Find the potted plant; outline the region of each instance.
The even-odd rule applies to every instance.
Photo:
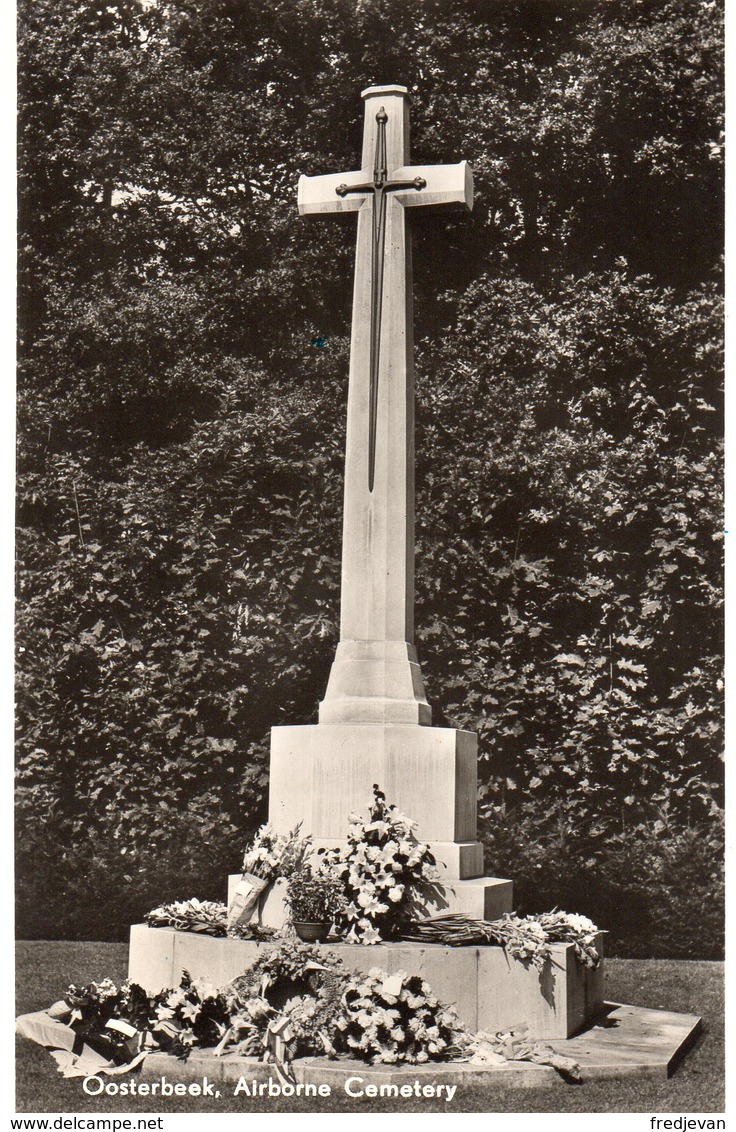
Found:
[[[288,880],[285,901],[290,910],[293,925],[299,938],[307,942],[320,942],[326,939],[336,916],[343,903],[341,883],[336,878],[326,875],[315,875],[307,866],[292,874]]]

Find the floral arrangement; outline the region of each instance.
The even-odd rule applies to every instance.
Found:
[[[157,907],[146,914],[145,921],[151,927],[172,927],[178,930],[198,932],[215,936],[225,936],[227,931],[226,908],[221,902],[201,901],[194,897],[188,900],[171,902]]]
[[[232,936],[259,940],[272,938],[276,934],[274,929],[249,922],[228,926],[227,907],[224,903],[212,901],[200,901],[194,897],[185,901],[177,901],[159,906],[145,915],[145,922],[151,927],[172,927],[177,930],[195,932],[220,937],[228,935]]]
[[[149,1027],[152,1003],[141,987],[126,980],[119,988],[107,977],[99,983],[94,982],[81,986],[71,983],[62,1001],[69,1010],[68,1022],[77,1035],[86,1040],[101,1036],[109,1045],[113,1060],[126,1063],[129,1059],[128,1039],[132,1036],[124,1028],[110,1027],[111,1022],[125,1021],[142,1030]]]
[[[311,837],[299,838],[301,823],[286,835],[277,834],[270,823],[263,826],[257,833],[251,846],[245,850],[242,866],[243,873],[262,879],[269,883],[280,877],[287,877],[304,866],[307,857],[311,851]]]
[[[326,949],[294,942],[287,942],[260,957],[255,964],[230,984],[225,993],[231,1014],[230,1029],[216,1051],[250,1055],[266,1053],[273,1060],[284,1063],[297,1056],[318,1055],[334,1056],[336,1051],[333,1041],[348,979],[342,968],[342,961]]]
[[[303,996],[292,999],[284,1005],[282,1014],[288,1025],[289,1047],[288,1058],[314,1055],[333,1058],[338,1055],[338,1046],[335,1041],[338,1023],[342,1010],[341,995],[337,992],[342,990],[342,981],[334,976],[326,979],[316,995]],[[274,1045],[274,1058],[278,1059],[278,1047]]]
[[[540,970],[551,956],[550,945],[557,942],[573,943],[577,962],[594,969],[599,965],[601,957],[595,946],[595,938],[598,930],[594,923],[585,917],[557,911],[548,913],[532,914],[522,918],[508,914],[492,924],[508,954],[524,962],[530,962]]]
[[[325,973],[343,971],[342,959],[326,947],[294,941],[285,941],[277,946],[264,951],[250,967],[228,985],[225,993],[234,994],[241,998],[263,994],[266,989],[277,1004],[297,994],[315,993]]]
[[[211,1046],[220,1041],[229,1024],[229,1011],[225,997],[206,980],[193,980],[188,971],[183,971],[179,989],[164,991],[153,999],[153,1033],[161,1049],[181,1058],[186,1058],[194,1046]]]
[[[452,1006],[441,1005],[421,976],[372,968],[367,974],[345,971],[340,958],[320,946],[286,942],[265,952],[250,968],[220,992],[184,971],[179,988],[149,997],[137,984],[125,983],[118,989],[110,980],[69,988],[66,998],[43,1014],[29,1014],[18,1019],[18,1032],[56,1051],[55,1058],[67,1076],[91,1071],[116,1073],[136,1067],[152,1047],[185,1059],[194,1047],[214,1048],[214,1055],[247,1055],[276,1063],[277,1072],[287,1071],[293,1057],[348,1055],[375,1063],[387,1064],[458,1060],[489,1065],[504,1060],[527,1060],[555,1066],[566,1076],[579,1076],[579,1068],[544,1043],[529,1041],[523,1028],[496,1035],[467,1033]],[[77,1037],[82,1037],[82,1069],[70,1047]]]
[[[551,942],[570,942],[574,944],[576,959],[582,964],[592,969],[596,968],[601,963],[601,956],[596,946],[596,936],[603,933],[588,917],[554,910],[551,912],[539,915],[536,919]],[[531,920],[536,917],[529,916],[526,920]]]
[[[278,878],[287,877],[303,867],[312,848],[311,837],[299,838],[301,822],[290,833],[285,835],[277,834],[270,824],[264,825],[257,833],[252,844],[245,852],[242,866],[243,872],[227,914],[228,927],[233,927],[248,923],[264,890]]]
[[[131,1032],[150,1032],[155,1040],[154,1045],[180,1057],[186,1057],[194,1045],[214,1045],[221,1036],[228,1017],[225,999],[207,981],[194,981],[187,971],[183,971],[180,986],[177,990],[165,990],[152,998],[137,984],[127,981],[119,988],[109,979],[82,987],[71,985],[63,1001],[71,1008],[70,1024],[76,1033],[94,1045],[95,1037],[101,1035],[121,1050],[121,1062],[126,1062]],[[116,1027],[110,1023],[127,1022],[128,1027]]]
[[[126,988],[125,984],[119,989],[111,979],[107,978],[98,983],[94,982],[81,986],[71,983],[63,1000],[71,1010],[70,1020],[76,1031],[82,1035],[98,1032],[103,1029],[111,1018],[123,1017]]]
[[[538,1064],[553,1066],[564,1077],[578,1082],[583,1079],[579,1064],[559,1053],[546,1043],[528,1039],[528,1026],[522,1025],[504,1032],[490,1034],[482,1031],[470,1037],[464,1045],[464,1053],[471,1064],[502,1064],[506,1061],[528,1061]]]
[[[492,931],[496,934],[498,942],[504,947],[507,953],[523,963],[530,963],[540,971],[551,957],[550,941],[538,920],[527,918],[523,919],[513,914],[506,914],[499,921],[495,921]]]
[[[340,881],[335,877],[324,875],[315,875],[309,867],[304,867],[289,877],[285,901],[290,910],[292,921],[300,922],[332,924],[345,905]]]
[[[415,835],[416,824],[387,802],[384,793],[374,784],[373,791],[374,797],[368,822],[357,814],[351,814],[347,848],[320,851],[320,872],[340,879],[345,897],[344,907],[337,914],[336,925],[346,933],[346,941],[368,945],[399,936],[403,922],[407,920],[412,901],[419,889],[437,879],[435,860],[426,844],[419,842]]]
[[[461,1056],[465,1033],[453,1007],[444,1006],[434,997],[428,984],[419,976],[409,976],[402,971],[391,974],[374,967],[367,974],[354,977],[349,984],[344,997],[345,1011],[337,1023],[348,1048],[354,1055],[374,1063],[424,1062]]]
[[[454,1009],[440,1004],[424,979],[401,972],[391,975],[375,967],[367,974],[345,972],[340,959],[321,947],[287,942],[263,956],[224,991],[231,1012],[230,1029],[218,1048],[217,1053],[259,1054],[266,1050],[266,1056],[285,1064],[298,1056],[349,1054],[370,1062],[419,1063],[461,1056],[463,1044],[468,1040]]]
[[[601,957],[595,945],[598,929],[594,923],[585,917],[555,910],[549,913],[519,917],[513,914],[507,914],[495,921],[476,920],[458,913],[451,913],[405,924],[401,930],[401,938],[413,941],[458,946],[493,944],[503,946],[509,954],[523,962],[530,962],[540,970],[551,956],[550,945],[557,942],[574,943],[576,960],[592,969],[599,965]]]
[[[138,985],[126,981],[119,989],[109,978],[82,986],[70,985],[65,996],[46,1010],[24,1015],[17,1019],[17,1033],[52,1050],[59,1072],[68,1077],[96,1073],[119,1073],[129,1071],[144,1059],[148,1050],[158,1045],[151,1031],[153,1002]]]

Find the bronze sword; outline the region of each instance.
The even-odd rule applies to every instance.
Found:
[[[375,476],[375,468],[381,324],[385,248],[386,192],[413,187],[418,191],[427,186],[425,180],[421,176],[409,181],[387,181],[386,134],[387,114],[382,106],[376,116],[378,127],[374,160],[374,176],[373,183],[355,186],[339,185],[335,191],[340,198],[355,192],[371,192],[373,196],[372,238],[371,302],[370,355],[368,476],[369,492],[373,491]]]

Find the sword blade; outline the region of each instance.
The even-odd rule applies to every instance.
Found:
[[[372,261],[371,316],[369,410],[369,493],[374,490],[377,430],[382,302],[385,252],[385,231],[386,199],[382,189],[376,189],[373,198],[373,238]]]
[[[370,303],[369,388],[368,482],[370,494],[374,490],[376,456],[382,305],[385,254],[386,192],[412,188],[418,191],[426,187],[426,181],[420,176],[411,181],[387,181],[386,126],[388,119],[384,107],[376,114],[377,130],[374,160],[374,183],[350,186],[344,183],[336,187],[336,194],[342,198],[353,192],[372,192],[371,298]]]

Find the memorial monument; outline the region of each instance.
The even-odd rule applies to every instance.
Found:
[[[430,845],[440,867],[438,893],[424,902],[424,912],[457,911],[479,920],[493,920],[513,910],[512,881],[483,876],[483,851],[476,834],[477,740],[472,732],[433,726],[414,643],[414,415],[410,208],[471,209],[473,176],[467,164],[417,166],[409,164],[409,96],[405,87],[390,85],[364,89],[364,126],[361,168],[351,172],[299,178],[298,207],[303,216],[358,213],[345,462],[340,638],[316,724],[274,727],[271,734],[269,821],[284,834],[299,824],[318,846],[337,846],[345,839],[350,811],[366,813],[374,783],[417,824],[417,837]],[[604,1003],[604,968],[589,969],[576,961],[573,944],[555,943],[542,971],[508,956],[502,947],[383,942],[376,947],[333,943],[349,968],[421,973],[443,1002],[454,1002],[467,1028],[495,1032],[525,1022],[534,1038],[570,1039],[600,1014],[604,1021],[581,1035],[574,1055],[603,1077],[614,1071],[665,1072],[699,1027],[697,1018]],[[183,967],[222,986],[251,964],[264,943],[136,925],[131,931],[130,977],[151,992],[176,985]],[[261,907],[261,923],[280,928],[286,916],[276,885]],[[231,892],[240,875],[230,877]]]
[[[345,835],[348,812],[366,808],[373,783],[379,783],[391,801],[418,822],[418,836],[431,845],[447,886],[442,906],[488,920],[512,910],[512,882],[483,876],[483,851],[476,838],[477,738],[469,731],[433,727],[414,642],[414,422],[411,237],[408,209],[470,210],[474,191],[469,164],[416,166],[409,164],[409,95],[403,86],[374,86],[362,91],[365,112],[361,168],[351,172],[299,178],[298,207],[303,217],[358,213],[345,464],[340,639],[316,726],[274,727],[271,740],[269,821],[282,832],[301,824],[321,845],[335,845]]]

